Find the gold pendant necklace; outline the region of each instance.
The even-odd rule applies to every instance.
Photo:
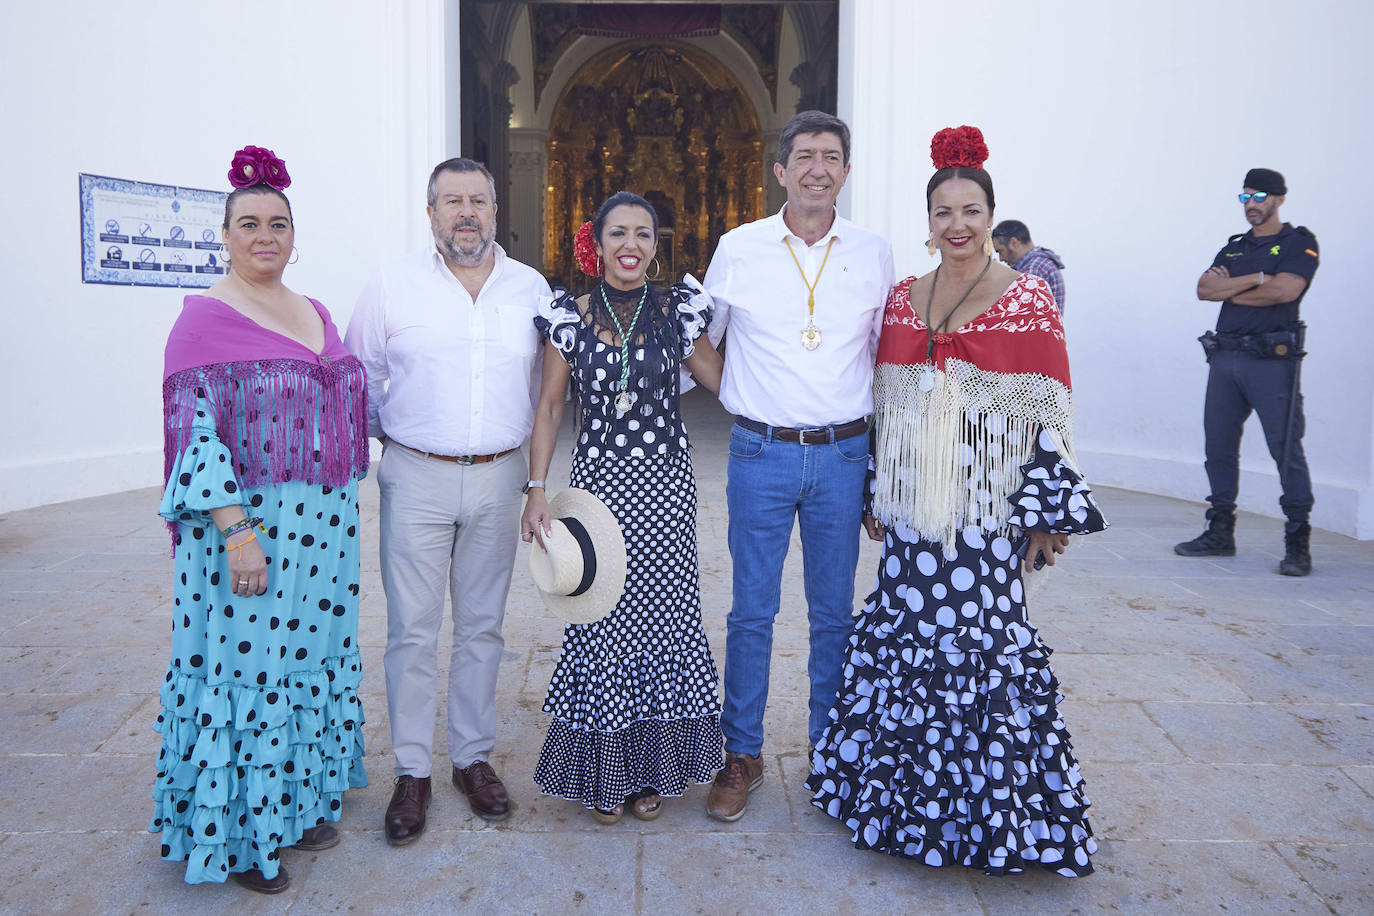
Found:
[[[816,327],[814,320],[815,301],[814,296],[815,289],[823,273],[836,237],[832,236],[829,242],[821,265],[818,271],[815,281],[808,281],[805,273],[788,239],[784,237],[784,242],[787,247],[808,290],[808,318],[806,326],[801,330],[801,344],[807,351],[813,351],[821,345],[822,337],[820,329]]]

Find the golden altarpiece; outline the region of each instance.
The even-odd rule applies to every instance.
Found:
[[[648,41],[620,44],[589,60],[563,90],[550,127],[545,218],[545,274],[575,285],[583,283],[573,256],[573,235],[603,199],[622,189],[637,193],[654,203],[660,219],[658,263],[651,265],[651,280],[672,283],[688,272],[702,277],[719,237],[730,228],[763,216],[763,153],[757,116],[732,74],[712,58],[683,43]]]

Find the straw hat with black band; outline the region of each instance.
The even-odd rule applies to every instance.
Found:
[[[569,487],[549,498],[551,530],[531,544],[530,572],[544,605],[555,615],[573,624],[587,624],[600,620],[614,608],[623,591],[626,571],[626,555],[623,534],[610,509],[590,491]]]

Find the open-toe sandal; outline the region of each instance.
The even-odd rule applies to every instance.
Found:
[[[596,821],[604,825],[611,825],[615,824],[622,818],[625,808],[624,804],[619,804],[611,809],[604,809],[597,807],[593,807],[592,811],[592,815]]]
[[[629,801],[629,808],[634,817],[642,821],[652,821],[659,817],[663,810],[663,800],[656,790],[650,788],[646,788],[634,794]]]

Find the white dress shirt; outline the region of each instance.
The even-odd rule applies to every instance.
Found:
[[[812,427],[846,422],[872,414],[872,377],[885,301],[894,281],[892,248],[887,240],[836,215],[829,232],[811,247],[788,229],[783,219],[785,208],[777,214],[739,227],[722,236],[705,276],[705,288],[714,301],[713,340],[724,326],[728,334],[720,394],[722,405],[731,412],[775,427]],[[815,284],[814,324],[821,331],[821,345],[812,351],[802,347],[801,335],[809,320],[807,281]],[[805,282],[785,243],[789,243],[806,275]],[[821,266],[832,237],[834,242],[822,273]]]
[[[508,257],[500,245],[494,245],[495,265],[475,301],[432,245],[382,268],[364,288],[347,329],[345,344],[366,368],[369,405],[369,435],[386,437],[411,448],[442,455],[485,455],[519,447],[530,434],[539,385],[539,338],[533,320],[539,300],[552,295],[541,273]]]

